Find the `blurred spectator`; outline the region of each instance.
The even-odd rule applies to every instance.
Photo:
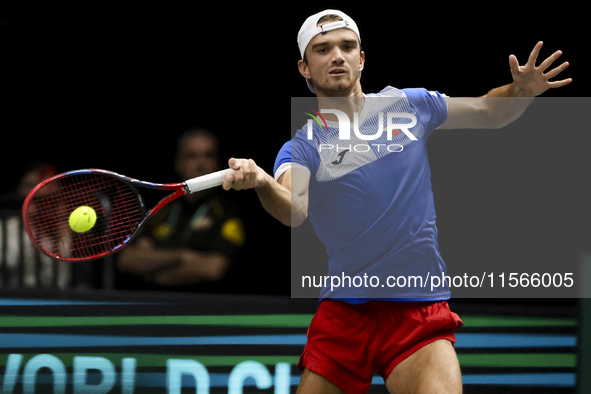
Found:
[[[35,162],[26,167],[24,172],[19,181],[15,189],[11,191],[7,194],[0,197],[0,207],[3,209],[16,209],[20,210],[26,197],[35,186],[41,182],[57,174],[56,168],[53,164],[41,162]]]
[[[15,189],[0,197],[0,288],[11,289],[33,288],[44,289],[100,289],[113,287],[113,270],[111,257],[94,261],[76,264],[56,260],[47,256],[35,249],[24,229],[22,217],[22,206],[29,192],[39,183],[57,174],[56,168],[53,164],[38,162],[30,165],[26,168]]]
[[[245,241],[244,227],[236,206],[228,198],[228,194],[220,188],[213,188],[179,198],[166,206],[151,219],[138,237],[118,254],[117,266],[120,272],[116,287],[120,289],[184,291],[191,292],[234,292],[231,282],[232,268]],[[218,142],[215,136],[207,130],[195,128],[187,131],[178,140],[175,162],[175,172],[184,180],[214,172],[220,169],[218,154]]]
[[[55,167],[51,164],[45,163],[33,163],[26,168],[15,189],[7,194],[0,197],[0,288],[50,288],[65,289],[70,287],[72,283],[72,269],[71,264],[54,260],[42,254],[36,250],[28,238],[24,229],[21,213],[23,202],[31,190],[39,183],[57,174]]]

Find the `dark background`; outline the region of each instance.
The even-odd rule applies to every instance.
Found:
[[[64,8],[52,7],[0,10],[0,81],[3,194],[15,186],[26,165],[37,160],[53,162],[60,172],[82,168],[103,168],[152,182],[176,182],[172,168],[175,140],[185,129],[198,125],[212,129],[222,140],[222,158],[251,157],[269,174],[280,146],[288,139],[289,98],[311,95],[296,67],[299,54],[295,36],[306,17],[325,8],[338,8],[352,16],[360,28],[366,64],[361,83],[366,93],[379,91],[388,84],[399,88],[422,87],[452,96],[481,96],[491,89],[511,82],[508,56],[514,53],[523,65],[537,41],[545,41],[540,60],[559,49],[565,53],[555,66],[566,60],[572,64],[562,75],[573,78],[572,85],[543,94],[547,97],[580,97],[588,95],[588,47],[582,5],[546,8],[540,4],[518,11],[509,3],[492,3],[470,7],[369,3],[364,6],[318,2],[270,8],[260,5],[211,5],[185,9],[169,6],[101,8],[89,5]],[[521,253],[525,259],[552,253],[559,267],[561,259],[576,259],[579,250],[590,249],[589,202],[587,146],[590,138],[587,125],[581,125],[579,130],[568,132],[568,138],[531,145],[531,135],[516,136],[511,146],[493,145],[486,133],[460,136],[464,144],[452,149],[434,135],[429,145],[442,255],[449,265],[456,258],[488,254],[501,259],[504,253]],[[254,192],[231,192],[243,206],[248,233],[248,258],[243,262],[257,277],[270,276],[277,279],[249,291],[289,294],[289,231],[263,211]],[[552,151],[554,163],[565,163],[577,175],[565,178],[545,153]],[[494,241],[479,232],[492,224],[499,230]]]

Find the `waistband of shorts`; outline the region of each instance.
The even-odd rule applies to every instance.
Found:
[[[400,310],[421,308],[437,304],[441,304],[447,306],[447,300],[425,301],[397,301],[375,300],[371,300],[364,303],[350,303],[343,299],[324,299],[320,302],[336,302],[346,304],[354,309],[370,311],[393,311]]]

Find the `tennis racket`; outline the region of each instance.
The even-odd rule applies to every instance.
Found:
[[[135,237],[147,220],[167,204],[181,196],[221,185],[227,174],[234,173],[234,169],[227,169],[191,179],[181,183],[164,184],[145,182],[109,171],[98,169],[83,169],[57,175],[39,184],[30,192],[25,200],[22,210],[25,229],[34,246],[47,255],[56,259],[73,262],[97,259],[118,251]],[[96,213],[96,222],[90,230],[78,233],[71,229],[69,223],[70,214],[80,206],[90,206]],[[146,204],[138,188],[162,190],[172,192],[147,211]]]

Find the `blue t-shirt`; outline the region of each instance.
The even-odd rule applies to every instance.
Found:
[[[386,299],[400,301],[425,301],[450,299],[450,291],[445,281],[440,281],[447,270],[438,249],[436,218],[426,146],[427,139],[432,132],[446,121],[447,107],[445,96],[422,89],[398,89],[387,87],[379,93],[366,95],[364,107],[358,118],[358,132],[364,135],[375,135],[381,121],[384,134],[369,141],[350,130],[350,140],[339,140],[339,122],[327,122],[328,127],[310,122],[297,132],[294,138],[282,147],[275,162],[274,171],[276,180],[287,167],[297,166],[310,172],[308,216],[318,237],[325,246],[328,257],[328,275],[343,278],[343,286],[331,289],[330,281],[321,290],[320,298],[336,298],[358,303],[374,299]],[[392,124],[409,124],[414,116],[417,124],[408,128],[401,127],[387,135],[388,116]],[[357,286],[360,282],[353,278],[366,276],[365,285]],[[314,127],[310,136],[307,130],[311,123]],[[437,276],[441,283],[437,287],[437,280],[432,276]],[[377,277],[369,284],[369,277]]]

